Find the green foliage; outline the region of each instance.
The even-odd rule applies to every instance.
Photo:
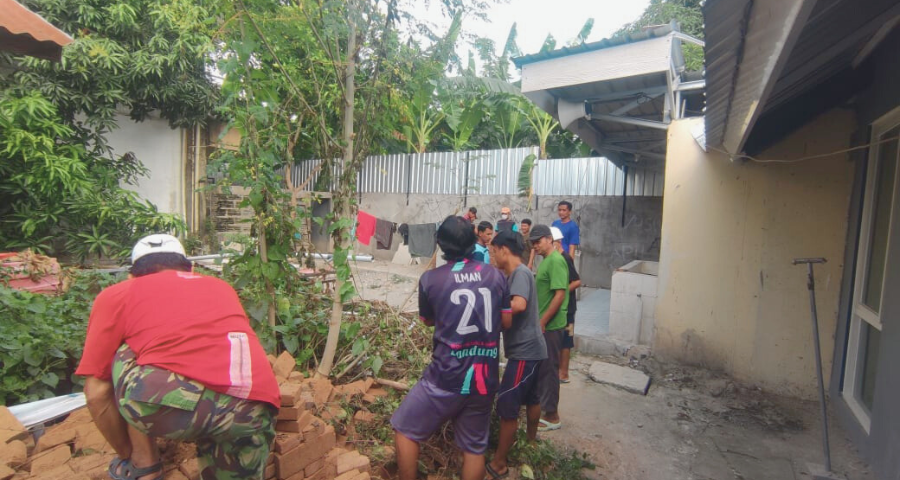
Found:
[[[638,19],[631,23],[624,26],[613,35],[617,36],[622,34],[639,32],[645,27],[649,26],[667,24],[674,20],[678,23],[682,32],[701,40],[704,39],[702,5],[704,0],[651,0],[649,5]],[[703,69],[704,63],[704,56],[702,47],[683,41],[682,48],[686,63],[685,68],[690,71],[699,71]]]
[[[597,468],[589,460],[585,453],[559,447],[550,441],[538,439],[537,443],[529,443],[523,421],[520,421],[520,426],[516,434],[516,440],[508,455],[509,465],[519,469],[519,478],[538,480],[584,480],[588,478],[583,471]],[[489,443],[489,448],[496,448],[499,436],[500,421],[498,415],[492,415],[491,420]]]
[[[0,248],[14,250],[29,248],[51,254],[64,252],[80,260],[90,257],[121,257],[127,254],[136,239],[147,233],[160,231],[181,232],[184,224],[176,217],[159,213],[153,205],[140,199],[134,192],[120,188],[119,181],[131,179],[143,170],[131,162],[101,161],[91,155],[75,134],[74,129],[60,120],[53,104],[36,92],[20,98],[0,90],[0,167]]]
[[[33,0],[24,3],[52,23],[72,35],[75,41],[64,49],[61,63],[0,54],[0,219],[0,249],[32,248],[45,253],[70,256],[77,260],[124,256],[137,238],[148,233],[164,232],[179,233],[185,228],[179,218],[158,213],[157,208],[121,186],[135,183],[146,171],[139,159],[126,152],[112,152],[105,136],[117,127],[116,112],[126,112],[133,120],[144,120],[154,111],[174,126],[188,126],[205,122],[216,104],[216,91],[205,73],[212,44],[209,33],[217,21],[203,4],[187,0]]]
[[[11,289],[0,283],[0,349],[0,404],[11,405],[40,399],[71,392],[74,387],[82,384],[82,379],[73,375],[77,363],[80,359],[92,302],[101,289],[122,279],[114,275],[78,273],[72,279],[69,290],[60,296],[44,296]]]

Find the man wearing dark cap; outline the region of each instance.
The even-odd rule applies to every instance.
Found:
[[[269,362],[233,288],[221,279],[194,274],[178,238],[158,233],[143,238],[133,247],[130,279],[104,289],[96,299],[91,312],[84,349],[75,375],[86,376],[84,389],[88,408],[96,425],[117,454],[107,472],[113,480],[160,479],[164,476],[155,437],[196,442],[201,478],[262,478],[274,434],[274,418],[280,403],[279,388]]]
[[[510,302],[506,278],[500,271],[488,264],[471,259],[475,246],[475,233],[467,219],[451,215],[443,221],[437,232],[437,240],[447,264],[424,273],[420,279],[418,290],[419,315],[424,323],[435,328],[433,338],[434,348],[432,361],[390,419],[394,429],[399,480],[414,480],[417,475],[419,443],[425,441],[448,420],[453,421],[455,442],[464,453],[461,480],[483,480],[485,473],[484,453],[488,443],[491,407],[499,384],[499,340],[501,325],[511,323]]]
[[[542,223],[532,227],[529,237],[536,254],[545,257],[536,270],[536,289],[538,298],[540,323],[543,329],[549,358],[540,366],[539,383],[542,411],[540,431],[555,430],[561,428],[561,424],[558,410],[560,383],[559,375],[560,351],[563,338],[562,334],[567,325],[568,289],[568,267],[566,261],[555,248],[550,228]]]

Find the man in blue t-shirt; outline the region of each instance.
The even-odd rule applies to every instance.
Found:
[[[390,419],[395,432],[399,480],[412,480],[416,478],[419,443],[425,441],[448,420],[454,421],[455,444],[465,453],[461,477],[465,480],[483,480],[485,473],[484,453],[487,447],[492,403],[499,385],[499,338],[502,324],[510,324],[512,320],[508,285],[505,276],[497,269],[485,263],[470,259],[475,245],[475,234],[469,222],[462,217],[450,216],[445,219],[437,231],[437,241],[448,263],[421,275],[418,288],[420,317],[426,325],[434,326],[432,362],[425,370],[421,379],[411,390]]]
[[[568,253],[570,257],[575,258],[575,250],[576,246],[580,245],[580,232],[579,227],[575,221],[571,219],[572,209],[572,203],[565,201],[560,201],[557,208],[559,219],[554,221],[551,226],[558,227],[563,234],[562,244],[563,251]]]

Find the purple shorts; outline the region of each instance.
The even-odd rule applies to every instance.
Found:
[[[409,392],[391,418],[391,424],[395,431],[416,442],[426,441],[447,420],[453,420],[455,444],[465,452],[479,455],[484,454],[488,444],[490,417],[494,395],[465,395],[441,389],[423,378]]]
[[[540,405],[540,399],[538,391],[538,377],[542,360],[529,361],[521,360],[508,360],[498,395],[496,408],[498,416],[503,419],[517,419],[522,405]]]

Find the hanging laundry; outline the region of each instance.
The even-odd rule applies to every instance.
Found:
[[[403,245],[409,245],[409,227],[405,222],[399,225],[397,231],[402,237]]]
[[[370,245],[371,239],[375,232],[377,218],[361,210],[358,211],[357,222],[356,237],[359,242],[364,245]]]
[[[409,251],[412,256],[429,257],[433,255],[436,247],[436,223],[429,223],[427,224],[422,224],[408,225],[409,233]]]
[[[376,222],[374,235],[377,243],[377,249],[391,250],[392,238],[396,225],[392,222],[378,218]]]

